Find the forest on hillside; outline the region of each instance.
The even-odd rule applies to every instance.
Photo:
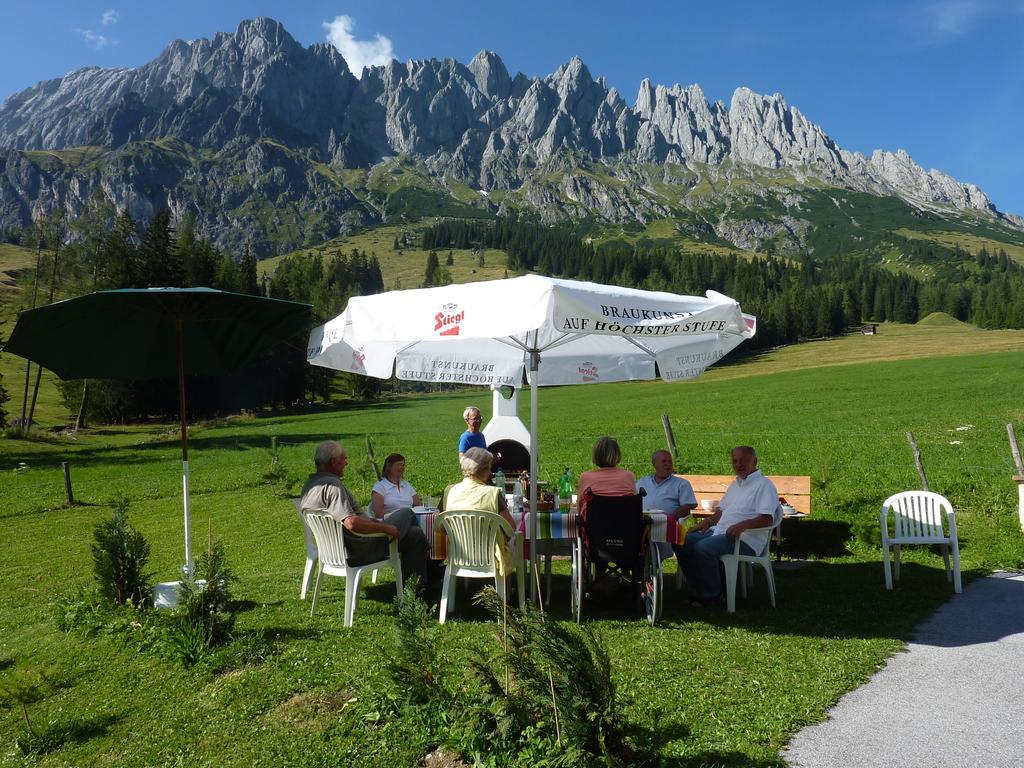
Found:
[[[508,219],[491,221],[454,219],[437,222],[422,232],[422,247],[430,251],[425,266],[423,285],[443,284],[452,278],[437,254],[449,249],[494,249],[506,252],[508,274],[528,272],[654,290],[701,295],[709,288],[737,299],[745,311],[758,316],[758,334],[744,348],[768,348],[805,339],[839,335],[864,322],[914,322],[937,310],[984,328],[1024,328],[1024,269],[1003,251],[968,253],[961,248],[892,236],[887,247],[902,257],[898,263],[880,263],[877,257],[858,255],[795,259],[772,255],[754,258],[688,250],[658,244],[615,242],[595,245],[570,229]],[[48,282],[60,285],[59,297],[105,289],[175,285],[183,287],[203,286],[311,303],[318,324],[341,312],[350,296],[384,291],[384,281],[377,255],[332,249],[283,258],[271,278],[257,279],[256,258],[247,250],[238,255],[223,251],[196,236],[188,215],[174,226],[166,209],[144,223],[97,200],[86,214],[69,224],[59,217],[49,217],[30,230],[4,233],[5,239],[24,245],[39,245],[40,304]],[[357,398],[409,386],[308,367],[303,362],[304,338],[293,344],[267,353],[262,360],[231,377],[197,377],[189,383],[191,411],[198,416],[290,403],[308,396],[327,399],[338,386]],[[173,415],[177,407],[175,382],[109,382],[94,382],[89,393],[89,414],[98,421],[127,421]],[[60,384],[68,407],[78,411],[84,388],[81,381]],[[0,385],[0,421],[3,415],[3,391]]]
[[[745,311],[758,316],[758,335],[744,346],[762,348],[808,339],[839,335],[864,321],[913,323],[937,310],[984,328],[1024,328],[1024,269],[1001,250],[991,253],[984,249],[975,254],[929,242],[892,236],[889,247],[903,255],[900,265],[879,264],[877,257],[858,255],[794,259],[772,256],[763,258],[685,251],[675,247],[634,245],[620,241],[594,246],[570,230],[508,220],[492,222],[448,220],[433,225],[423,233],[423,248],[434,249],[482,247],[505,250],[510,271],[535,270],[542,274],[645,289],[700,295],[710,288],[738,300]],[[927,280],[914,275],[912,268],[932,274]]]

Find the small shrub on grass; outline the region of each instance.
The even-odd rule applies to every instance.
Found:
[[[230,598],[229,587],[234,577],[227,563],[224,547],[220,541],[212,542],[207,550],[199,556],[194,573],[183,578],[178,588],[179,608],[171,615],[164,642],[171,656],[179,660],[187,667],[192,667],[206,656],[211,649],[230,641],[236,615],[230,610]]]
[[[150,545],[141,534],[128,523],[126,515],[130,503],[127,497],[121,495],[114,499],[114,510],[111,516],[97,524],[94,530],[94,540],[91,546],[94,572],[100,595],[120,605],[130,603],[140,608],[148,602],[150,594],[150,574],[145,571],[150,552]]]
[[[443,671],[435,637],[438,626],[428,605],[416,596],[418,581],[414,576],[403,584],[403,598],[399,605],[395,628],[395,651],[389,662],[388,669],[392,681],[397,688],[404,691],[412,704],[426,704],[438,698]]]
[[[37,750],[34,746],[40,735],[33,726],[30,715],[29,705],[34,704],[46,698],[52,691],[53,687],[47,676],[41,672],[10,668],[6,668],[0,680],[0,702],[12,709],[18,710],[22,717],[27,732],[25,736],[17,740],[17,745],[24,755]]]
[[[476,598],[495,615],[498,622],[498,653],[488,655],[484,649],[469,664],[478,684],[479,697],[470,705],[478,749],[483,753],[503,753],[509,756],[509,765],[581,766],[634,764],[637,758],[634,747],[628,743],[616,707],[616,696],[608,650],[602,639],[592,630],[546,620],[542,613],[529,605],[524,611],[508,608],[493,589],[487,588]]]
[[[58,629],[67,632],[77,631],[87,637],[92,636],[109,626],[111,617],[110,602],[96,591],[80,588],[76,593],[58,598],[55,608],[55,622]]]
[[[281,460],[280,455],[280,451],[275,439],[269,452],[269,466],[262,476],[263,481],[272,484],[279,484],[285,481],[289,478],[289,472],[285,465]]]
[[[439,655],[436,639],[438,628],[428,607],[415,596],[414,586],[407,584],[396,622],[396,643],[388,670],[392,684],[404,695],[406,704],[400,715],[429,729],[436,744],[448,744],[478,766],[618,766],[643,762],[625,735],[625,725],[617,714],[615,689],[606,645],[594,632],[547,620],[532,606],[522,611],[507,607],[489,587],[478,598],[498,619],[496,645],[481,646],[469,663],[469,677],[458,685],[444,677],[448,668]]]

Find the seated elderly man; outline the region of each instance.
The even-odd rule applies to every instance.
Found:
[[[736,537],[740,537],[742,553],[755,554],[764,548],[778,503],[778,494],[774,484],[757,469],[757,454],[751,446],[738,446],[732,450],[731,459],[736,478],[729,486],[715,514],[689,531],[682,546],[673,546],[692,593],[694,607],[720,602],[722,592],[722,583],[719,567],[720,556],[733,551]]]
[[[653,472],[640,478],[636,483],[637,494],[642,491],[646,494],[643,502],[645,510],[660,510],[678,520],[690,514],[697,504],[690,481],[675,475],[672,454],[666,450],[657,450],[652,455]],[[658,546],[662,560],[672,556],[673,552],[670,544],[662,542]]]
[[[365,534],[384,533],[398,542],[403,579],[413,576],[419,577],[419,591],[425,591],[428,544],[423,530],[415,524],[415,516],[411,509],[398,509],[379,522],[360,506],[351,493],[341,481],[347,462],[347,455],[343,447],[335,441],[325,441],[317,447],[314,458],[317,473],[311,474],[301,490],[301,507],[304,513],[309,511],[326,512],[342,524],[347,559],[354,565],[366,564],[388,558],[388,543],[384,538],[364,536]]]

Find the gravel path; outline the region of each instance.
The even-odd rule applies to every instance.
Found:
[[[871,767],[1024,768],[1024,574],[999,573],[974,581],[919,626],[906,652],[896,655],[868,683],[843,697],[831,711],[826,722],[800,730],[782,755],[794,768]]]

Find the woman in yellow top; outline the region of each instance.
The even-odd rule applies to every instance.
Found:
[[[504,495],[497,487],[489,484],[494,456],[484,448],[470,447],[464,454],[460,461],[462,472],[464,479],[449,489],[444,506],[445,510],[476,510],[492,512],[501,516],[515,529],[515,524],[508,511]]]

